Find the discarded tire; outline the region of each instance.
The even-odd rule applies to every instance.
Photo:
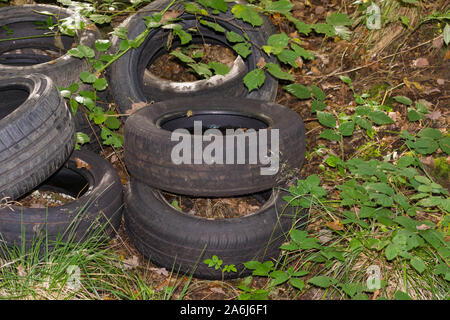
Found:
[[[36,189],[42,191],[52,191],[67,194],[77,199],[57,207],[39,208],[29,208],[0,203],[0,241],[3,240],[9,246],[16,245],[20,246],[24,241],[27,248],[33,241],[44,235],[49,242],[58,240],[65,241],[83,241],[89,236],[112,236],[119,227],[121,222],[123,194],[121,181],[114,168],[105,160],[92,152],[84,151],[74,151],[69,160],[53,175]]]
[[[164,80],[145,71],[148,65],[167,52],[166,43],[171,30],[161,28],[153,29],[139,47],[126,53],[123,57],[111,65],[109,72],[111,91],[115,101],[122,113],[132,108],[133,103],[160,101],[171,98],[182,97],[190,97],[203,95],[214,96],[226,96],[247,97],[261,100],[274,101],[277,93],[277,80],[267,73],[264,85],[258,90],[249,93],[243,82],[243,78],[247,73],[255,68],[262,55],[261,50],[257,48],[266,45],[269,35],[275,32],[267,17],[263,17],[263,25],[258,28],[252,28],[247,24],[235,18],[232,23],[228,22],[233,16],[229,9],[226,13],[221,12],[217,15],[218,19],[203,17],[201,19],[215,22],[228,31],[233,31],[242,36],[245,29],[252,44],[252,52],[246,59],[237,58],[227,76],[214,76],[209,79],[190,82],[175,82]],[[183,11],[176,23],[182,26],[184,30],[197,27],[200,32],[192,32],[192,43],[203,43],[216,44],[231,48],[233,43],[228,42],[224,33],[216,32],[196,21],[196,16],[185,12],[182,4],[176,4],[170,9]],[[133,39],[146,29],[144,17],[164,9],[171,2],[168,0],[156,0],[123,22],[121,26],[128,30],[128,38]],[[118,49],[122,40],[115,36],[111,40],[113,53]],[[173,39],[172,48],[182,45],[177,39]],[[264,56],[265,62],[272,62],[272,57]]]
[[[36,75],[14,77],[6,79],[0,79],[0,199],[4,197],[17,198],[34,188],[60,168],[69,157],[73,149],[75,141],[75,130],[72,115],[49,76]]]
[[[85,60],[70,56],[67,52],[73,45],[82,44],[92,48],[96,39],[100,38],[100,32],[92,25],[80,32],[73,38],[68,36],[52,37],[40,37],[49,30],[35,25],[36,21],[46,22],[51,17],[56,24],[56,18],[61,19],[73,16],[74,12],[68,9],[50,5],[38,4],[34,5],[12,6],[0,8],[0,17],[1,25],[5,27],[0,29],[0,40],[23,37],[24,39],[0,42],[0,77],[8,78],[19,75],[27,75],[35,73],[45,74],[51,78],[56,86],[67,87],[80,81],[79,76],[81,72],[89,70],[89,65]],[[89,135],[92,143],[85,146],[95,151],[99,149],[95,136],[83,112],[78,112],[74,118],[77,131],[81,131]],[[91,24],[87,19],[81,18],[86,26]],[[39,13],[44,11],[55,15],[55,17]],[[100,136],[99,129],[96,136]]]
[[[203,98],[174,99],[157,103],[139,110],[130,116],[125,124],[124,137],[125,162],[131,176],[155,188],[179,194],[197,196],[229,196],[250,194],[270,189],[299,172],[303,164],[305,153],[305,131],[303,122],[300,116],[286,107],[274,103],[242,98],[219,99]],[[194,121],[202,121],[201,135],[205,129],[216,128],[214,142],[219,144],[218,153],[223,155],[210,163],[206,159],[206,151],[211,141],[193,134]],[[178,156],[177,148],[186,141],[186,149],[180,152],[183,163],[173,157]],[[229,128],[247,131],[230,135],[220,135]],[[262,129],[266,129],[266,142],[261,137]],[[180,128],[185,130],[174,137],[173,132]],[[253,133],[248,129],[256,129]],[[270,158],[263,157],[270,154]]]
[[[140,182],[132,177],[125,191],[125,209],[124,214],[125,226],[132,242],[140,252],[154,263],[173,271],[188,274],[192,273],[195,277],[209,279],[234,278],[248,275],[250,271],[245,269],[243,263],[253,260],[264,261],[277,258],[280,252],[279,248],[282,243],[288,240],[287,236],[289,231],[294,225],[303,223],[306,217],[307,211],[290,206],[282,199],[283,191],[279,190],[264,193],[266,202],[259,210],[250,215],[238,218],[215,220],[207,219],[181,212],[171,206],[160,192]],[[222,275],[221,271],[207,266],[203,261],[216,255],[223,261],[223,265],[235,264],[237,272],[226,273]]]

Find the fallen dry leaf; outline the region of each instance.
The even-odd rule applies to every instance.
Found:
[[[420,224],[422,225],[416,226],[417,231],[418,230],[425,230],[430,229],[430,227],[424,224]]]
[[[88,163],[83,160],[79,158],[75,158],[76,164],[78,169],[84,168],[88,170],[92,169],[91,168],[91,167]]]
[[[257,68],[259,69],[263,69],[266,65],[266,63],[264,57],[260,57],[260,58],[257,63]]]
[[[340,220],[333,220],[335,221],[326,223],[327,226],[332,229],[336,231],[339,231],[344,229],[344,225],[342,224]]]
[[[417,68],[421,68],[429,66],[429,62],[428,59],[424,58],[419,58],[415,60],[413,60],[413,66]]]
[[[172,10],[170,11],[168,11],[165,13],[163,15],[160,22],[163,23],[170,20],[174,19],[180,16],[183,12],[184,11]]]
[[[144,107],[147,106],[147,103],[142,101],[141,102],[133,103],[131,109],[127,110],[126,112],[127,114],[131,114]]]
[[[193,111],[192,110],[188,110],[186,114],[186,118],[187,116],[188,118],[192,116],[193,115]]]

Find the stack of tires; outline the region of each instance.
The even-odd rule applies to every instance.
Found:
[[[0,19],[2,26],[0,39],[13,38],[17,40],[0,41],[0,241],[9,246],[16,245],[30,247],[35,239],[44,236],[48,242],[59,240],[83,241],[90,234],[101,233],[111,236],[121,223],[122,185],[117,173],[107,161],[91,151],[73,151],[76,131],[84,131],[92,136],[87,118],[80,111],[74,118],[56,86],[66,87],[79,80],[79,75],[88,65],[82,60],[71,57],[66,52],[75,43],[82,43],[91,47],[99,34],[95,28],[87,28],[74,38],[62,36],[60,46],[56,49],[53,37],[41,37],[45,31],[35,26],[36,21],[56,20],[74,15],[72,11],[54,6],[42,5],[25,5],[0,8]],[[59,207],[40,208],[22,207],[16,202],[35,189],[52,191],[72,196],[77,199]],[[45,53],[61,51],[61,56],[55,59]]]
[[[256,67],[261,58],[273,63],[273,57],[263,56],[259,48],[266,44],[268,38],[274,31],[272,24],[264,17],[262,26],[257,29],[249,28],[247,24],[232,17],[231,6],[227,12],[216,12],[214,16],[201,18],[219,24],[225,31],[232,31],[250,40],[252,52],[246,59],[236,58],[227,76],[214,76],[207,80],[177,83],[153,75],[147,69],[157,58],[168,52],[166,45],[170,40],[172,49],[182,44],[176,39],[170,38],[171,30],[162,28],[152,29],[139,47],[129,51],[112,65],[108,73],[110,86],[114,100],[121,113],[132,113],[125,124],[124,137],[125,163],[130,174],[130,180],[126,187],[124,217],[126,230],[137,249],[154,263],[170,270],[208,279],[234,278],[249,275],[243,264],[251,260],[267,261],[279,257],[279,246],[287,239],[289,231],[295,226],[304,223],[305,211],[287,204],[283,197],[288,194],[285,190],[287,178],[298,173],[303,164],[305,152],[305,133],[302,119],[292,110],[274,103],[278,86],[277,80],[266,72],[266,80],[260,89],[249,93],[243,82],[243,77]],[[279,132],[279,168],[272,174],[260,174],[266,165],[250,161],[249,151],[262,141],[251,142],[244,151],[246,155],[243,164],[215,162],[211,163],[195,162],[204,157],[195,151],[198,146],[202,150],[208,147],[207,139],[196,142],[194,128],[196,121],[202,121],[202,133],[211,128],[220,132],[212,139],[222,145],[215,152],[223,155],[231,150],[225,146],[227,138],[219,134],[227,129],[265,129],[270,139],[272,133]],[[209,219],[182,212],[173,207],[164,196],[164,192],[196,197],[228,197],[250,195],[262,202],[260,209],[247,216],[227,219]],[[192,34],[192,43],[206,43],[232,48],[224,33],[216,32],[198,22],[196,16],[185,11],[182,3],[173,5],[170,9],[179,13],[177,23]],[[145,17],[164,10],[171,1],[156,0],[122,23],[121,27],[127,30],[128,39],[133,39],[146,29]],[[224,273],[218,268],[209,267],[202,261],[217,255],[225,265],[235,265],[237,272]],[[186,143],[182,156],[185,162],[172,159],[181,137]],[[112,52],[116,52],[122,40],[112,36]],[[234,156],[243,151],[236,146],[231,148]],[[180,129],[184,132],[174,140],[174,133]],[[147,105],[138,110],[135,106]],[[186,155],[188,149],[193,153]]]

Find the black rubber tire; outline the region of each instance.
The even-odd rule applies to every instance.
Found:
[[[21,58],[17,54],[12,56],[4,54],[9,51],[28,48],[62,50],[55,46],[53,37],[44,37],[0,42],[0,61],[0,77],[8,78],[19,75],[26,75],[34,73],[40,73],[49,76],[57,86],[67,87],[76,82],[80,81],[79,77],[81,72],[89,70],[89,66],[85,59],[80,59],[71,56],[67,53],[62,54],[59,58],[45,62],[44,57],[30,53]],[[59,19],[69,17],[75,13],[71,10],[52,5],[37,4],[33,5],[13,6],[0,8],[0,24],[14,31],[10,36],[5,29],[0,29],[0,39],[4,39],[42,35],[49,30],[36,29],[35,21],[46,21],[50,16],[41,14],[34,11],[46,11],[55,14]],[[95,40],[101,38],[99,30],[88,20],[83,18],[85,25],[91,25],[74,38],[62,35],[61,39],[64,46],[64,51],[71,49],[73,45],[83,44],[93,49]],[[74,117],[77,131],[84,132],[90,136],[92,143],[87,144],[82,147],[95,151],[100,150],[94,134],[84,114],[80,111]],[[100,128],[96,129],[96,134],[100,137]]]
[[[73,118],[63,99],[49,77],[35,74],[36,75],[14,77],[6,79],[0,79],[0,199],[7,196],[15,200],[41,183],[61,167],[69,157],[74,147],[75,139],[75,131]]]
[[[186,86],[180,91],[161,84],[161,79],[151,79],[146,76],[144,82],[144,71],[147,65],[163,54],[168,52],[165,46],[166,40],[171,31],[159,28],[151,31],[141,46],[128,52],[120,59],[112,64],[108,72],[113,97],[118,108],[123,113],[131,109],[133,103],[148,102],[156,102],[179,97],[189,97],[205,95],[212,96],[224,96],[247,97],[260,100],[274,101],[276,97],[278,84],[276,79],[266,72],[266,79],[264,84],[259,90],[255,90],[249,93],[242,81],[247,72],[255,69],[260,58],[264,56],[265,62],[274,62],[275,59],[264,54],[256,46],[260,47],[266,45],[269,35],[274,33],[274,28],[266,16],[262,16],[264,22],[261,27],[252,28],[249,24],[235,18],[231,23],[225,21],[234,18],[231,9],[232,3],[228,12],[219,14],[220,20],[214,21],[226,29],[242,35],[244,29],[252,42],[252,53],[244,60],[245,66],[244,70],[228,81],[214,83],[202,81],[193,82],[198,85]],[[194,15],[185,12],[177,18],[183,19],[175,23],[182,25],[184,30],[197,26],[201,33],[192,33],[193,37],[192,43],[205,41],[214,44],[220,44],[231,48],[231,44],[226,39],[225,34],[218,33],[196,22]],[[121,26],[128,30],[128,38],[133,39],[146,29],[143,17],[161,11],[169,4],[171,0],[156,0],[124,21]],[[121,41],[117,36],[113,36],[111,42],[112,53],[117,51]],[[172,6],[171,10],[183,10],[183,3]],[[178,47],[180,43],[177,39],[173,39],[172,48]],[[210,18],[201,18],[206,20]]]
[[[250,194],[270,189],[292,176],[297,176],[303,164],[305,155],[305,130],[303,122],[299,115],[285,106],[269,102],[240,98],[225,99],[195,98],[186,98],[163,101],[141,109],[131,115],[125,123],[124,134],[124,141],[125,163],[130,174],[141,181],[155,188],[175,193],[196,196],[229,196]],[[255,121],[257,126],[264,122],[269,126],[266,140],[270,141],[273,129],[279,129],[279,169],[277,173],[272,175],[261,175],[261,169],[270,166],[262,164],[259,160],[256,164],[250,164],[248,151],[250,147],[247,138],[244,164],[206,164],[194,164],[192,156],[190,164],[173,164],[171,154],[178,141],[171,141],[171,131],[161,128],[159,122],[166,118],[177,116],[191,122],[202,118],[201,112],[211,113],[210,120],[213,124],[219,123],[224,115],[231,114],[230,124],[237,124],[241,116],[243,120]],[[227,152],[225,136],[219,136],[222,142],[224,159]],[[195,150],[194,140],[191,133],[191,151]],[[239,151],[235,142],[234,147],[235,160]],[[211,142],[203,141],[202,150]],[[185,116],[189,110],[193,113],[189,116]],[[252,128],[244,124],[241,128]]]
[[[120,178],[109,162],[94,153],[87,151],[74,151],[68,161],[55,173],[47,180],[40,185],[36,190],[48,190],[67,194],[77,199],[59,206],[44,208],[36,208],[22,207],[15,205],[0,205],[0,241],[3,240],[10,247],[15,245],[19,247],[25,242],[25,247],[29,248],[34,241],[44,239],[50,243],[57,240],[78,242],[83,241],[89,236],[105,236],[112,237],[119,227],[122,219],[123,199],[123,190]],[[86,192],[77,198],[82,189]]]
[[[251,271],[245,268],[243,263],[253,260],[266,261],[277,258],[280,252],[279,248],[282,243],[288,240],[288,233],[294,225],[299,228],[304,226],[307,216],[307,210],[300,210],[287,204],[281,197],[287,193],[281,190],[275,190],[269,193],[270,197],[257,212],[244,217],[218,220],[208,219],[181,212],[171,206],[160,192],[140,182],[132,177],[125,189],[125,202],[124,219],[126,231],[135,247],[152,262],[176,273],[193,274],[194,277],[206,279],[222,279],[222,272],[208,266],[202,262],[216,254],[223,262],[223,266],[234,264],[238,272],[223,273],[225,279],[241,277],[249,275]]]

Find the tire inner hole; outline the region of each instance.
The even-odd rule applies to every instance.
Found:
[[[26,101],[30,93],[26,87],[16,86],[8,86],[4,87],[0,87],[0,121],[15,110]]]
[[[229,113],[220,111],[207,113],[201,111],[194,114],[182,114],[172,115],[160,120],[157,124],[161,128],[172,132],[178,129],[185,129],[189,131],[189,133],[194,134],[195,129],[194,125],[197,120],[201,122],[202,135],[207,129],[218,129],[224,136],[227,132],[227,129],[237,130],[241,128],[244,132],[249,129],[253,129],[257,131],[260,129],[265,129],[269,127],[268,123],[264,119],[253,116],[235,113]]]
[[[157,58],[149,62],[147,69],[150,73],[160,78],[176,82],[191,82],[203,79],[205,78],[201,76],[185,63],[164,49]],[[225,65],[230,69],[232,68],[234,62],[237,57],[233,50],[223,45],[217,44],[206,44],[193,44],[186,47],[179,47],[174,50],[190,57],[197,63],[207,64],[211,62],[219,62]],[[213,76],[215,71],[211,70]]]
[[[17,200],[18,203],[24,207],[36,208],[57,207],[69,203],[85,194],[89,188],[89,181],[81,174],[75,170],[64,167],[32,191]]]
[[[250,195],[227,198],[197,198],[160,191],[167,202],[176,209],[184,213],[204,218],[215,220],[237,218],[247,216],[252,214],[259,210],[267,202],[273,192],[270,190]]]

